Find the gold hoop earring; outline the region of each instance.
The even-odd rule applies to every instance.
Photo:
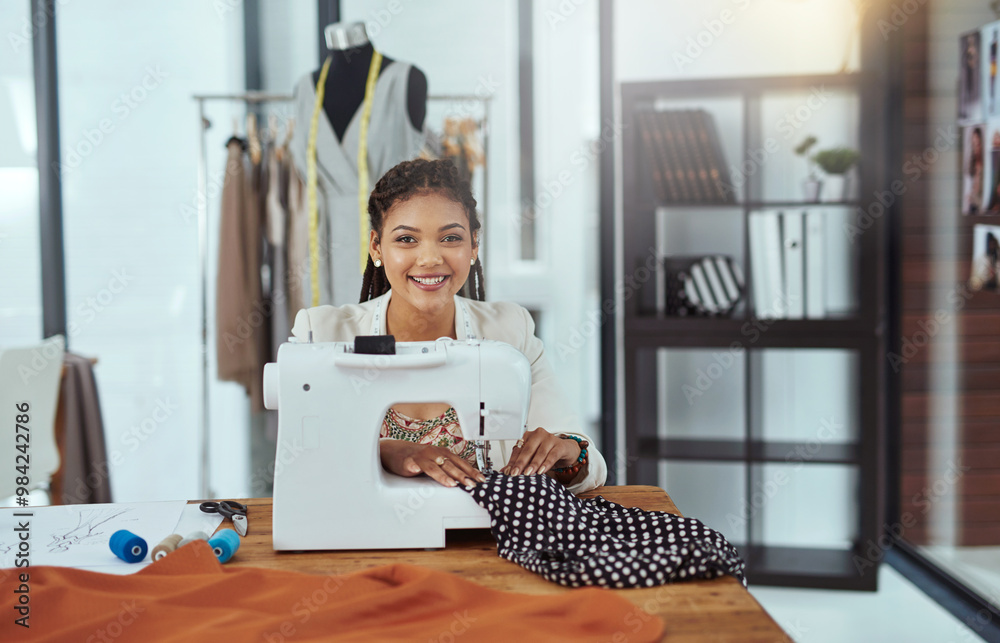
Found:
[[[378,268],[382,266],[382,263],[380,259],[375,259],[373,263],[375,268]]]

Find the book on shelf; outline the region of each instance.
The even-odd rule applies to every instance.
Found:
[[[654,190],[658,199],[663,200],[667,198],[667,194],[662,171],[660,165],[657,161],[653,147],[652,132],[647,119],[647,112],[644,110],[639,110],[636,114],[636,120],[643,153],[643,157],[640,165],[645,165],[649,170],[649,174],[652,180]]]
[[[682,183],[686,190],[689,200],[694,203],[700,203],[706,201],[707,195],[703,196],[701,187],[699,183],[693,150],[689,147],[679,111],[664,111],[658,113],[665,140],[668,142],[667,149],[670,150],[672,144],[673,156],[676,169],[682,178]]]
[[[636,119],[638,132],[656,199],[664,203],[736,203],[736,196],[730,184],[730,177],[720,138],[711,114],[704,110],[656,110],[637,110]]]
[[[697,184],[699,193],[703,202],[711,202],[716,200],[714,187],[709,174],[709,163],[707,157],[707,150],[703,147],[697,130],[699,117],[697,112],[690,110],[680,110],[675,114],[679,130],[683,136],[690,155],[690,163],[694,172],[694,179]]]
[[[671,201],[675,202],[692,202],[693,197],[680,161],[680,151],[673,132],[664,126],[661,113],[653,112],[650,120],[654,133],[654,141],[657,145],[663,173],[675,187],[677,198]]]
[[[721,142],[711,114],[704,110],[698,110],[696,114],[699,122],[698,131],[698,138],[703,149],[707,150],[708,170],[714,197],[719,200],[726,203],[736,203],[736,198]]]
[[[663,147],[662,136],[655,122],[655,118],[651,112],[641,109],[637,114],[639,133],[642,140],[644,153],[644,161],[653,180],[653,186],[657,197],[661,202],[679,201],[680,197],[670,164],[663,157],[662,151]]]

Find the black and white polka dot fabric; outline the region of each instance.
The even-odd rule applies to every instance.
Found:
[[[721,534],[697,520],[666,513],[624,507],[600,497],[586,500],[579,499],[550,477],[542,475],[512,476],[492,472],[487,479],[469,490],[474,499],[491,514],[491,532],[497,540],[499,556],[557,583],[572,587],[593,585],[617,588],[653,586],[681,580],[709,579],[730,573],[746,585],[744,574],[745,564],[736,550]]]

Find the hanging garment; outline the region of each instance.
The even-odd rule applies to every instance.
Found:
[[[96,381],[91,360],[66,351],[64,355],[64,373],[59,392],[59,402],[64,420],[63,447],[60,451],[60,475],[52,480],[51,490],[54,504],[77,504],[108,503],[112,501],[109,474],[109,468],[104,429]]]
[[[309,269],[309,245],[308,218],[306,210],[305,186],[293,158],[288,154],[286,161],[288,166],[286,212],[286,262],[288,295],[287,308],[291,321],[299,311],[310,306],[305,289],[305,284]]]
[[[268,238],[267,219],[268,199],[271,183],[270,175],[271,163],[275,148],[268,143],[261,147],[259,158],[252,162],[254,203],[258,224],[259,267],[261,286],[260,310],[263,318],[259,327],[254,330],[257,341],[257,362],[254,366],[262,380],[263,366],[272,360],[272,330],[274,315],[273,293],[275,280],[274,265],[274,248]]]
[[[357,161],[361,124],[360,107],[347,127],[342,142],[321,110],[316,140],[320,303],[338,305],[357,303],[361,287],[359,204],[359,176]],[[367,164],[370,178],[369,191],[383,174],[398,163],[415,157],[423,146],[424,134],[412,126],[407,109],[408,83],[411,65],[396,60],[381,71],[375,86],[367,140]],[[316,101],[316,89],[310,74],[303,77],[296,87],[296,122],[310,123]],[[309,274],[309,255],[301,253],[302,245],[289,239],[289,268],[295,274],[302,274],[302,284],[306,299],[304,306],[310,306],[312,287]],[[296,167],[304,184],[307,165],[308,128],[300,126],[295,130],[290,149]],[[303,203],[301,208],[289,210],[291,234],[308,233],[307,203]],[[336,87],[327,87],[326,91],[335,91]]]
[[[228,153],[222,195],[216,299],[216,341],[218,376],[220,380],[239,382],[248,391],[253,411],[263,411],[262,368],[266,361],[267,329],[264,325],[263,297],[261,278],[261,254],[262,232],[257,185],[260,180],[259,167],[248,164],[244,157],[244,142],[234,136],[227,144]]]
[[[265,225],[266,237],[271,250],[271,300],[273,304],[270,362],[276,360],[278,346],[289,339],[292,318],[287,311],[288,287],[287,251],[286,242],[287,212],[287,192],[288,170],[287,156],[275,150],[268,157],[268,183],[265,206]]]
[[[603,642],[621,639],[641,643],[661,640],[664,624],[622,596],[593,588],[542,596],[491,590],[452,574],[408,564],[386,565],[346,575],[313,574],[260,568],[221,566],[205,541],[194,541],[133,574],[117,575],[52,566],[30,567],[30,630],[15,624],[18,576],[12,572],[0,584],[4,617],[0,622],[0,640],[49,642],[111,640],[197,643],[223,641],[366,642],[375,641],[517,641],[521,643],[557,641]]]
[[[616,588],[653,586],[680,580],[711,579],[730,573],[746,585],[744,575],[745,564],[736,550],[721,534],[697,520],[666,513],[624,507],[600,497],[588,500],[579,499],[552,478],[543,475],[515,476],[494,473],[468,491],[491,515],[491,530],[498,543],[498,555],[561,585],[575,587],[594,585]]]
[[[287,224],[288,169],[287,154],[281,148],[272,147],[268,156],[268,179],[265,203],[265,230],[270,260],[270,325],[271,329],[269,361],[276,362],[279,345],[288,341],[290,335],[291,319],[288,309],[289,279],[287,264],[286,230]],[[275,443],[277,436],[277,412],[270,412],[267,419],[266,436],[269,445]]]

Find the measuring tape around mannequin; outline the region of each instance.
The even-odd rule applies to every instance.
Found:
[[[322,66],[316,88],[316,100],[312,116],[307,148],[307,191],[308,195],[311,302],[312,307],[319,305],[319,260],[318,237],[317,166],[317,152],[316,148],[319,120],[323,106],[326,80],[333,57],[328,57]],[[361,118],[357,162],[359,178],[358,196],[359,202],[360,256],[360,269],[363,274],[367,263],[368,233],[367,203],[369,176],[367,161],[367,149],[368,129],[371,113],[375,87],[380,71],[383,56],[375,50],[372,57],[367,80]]]

